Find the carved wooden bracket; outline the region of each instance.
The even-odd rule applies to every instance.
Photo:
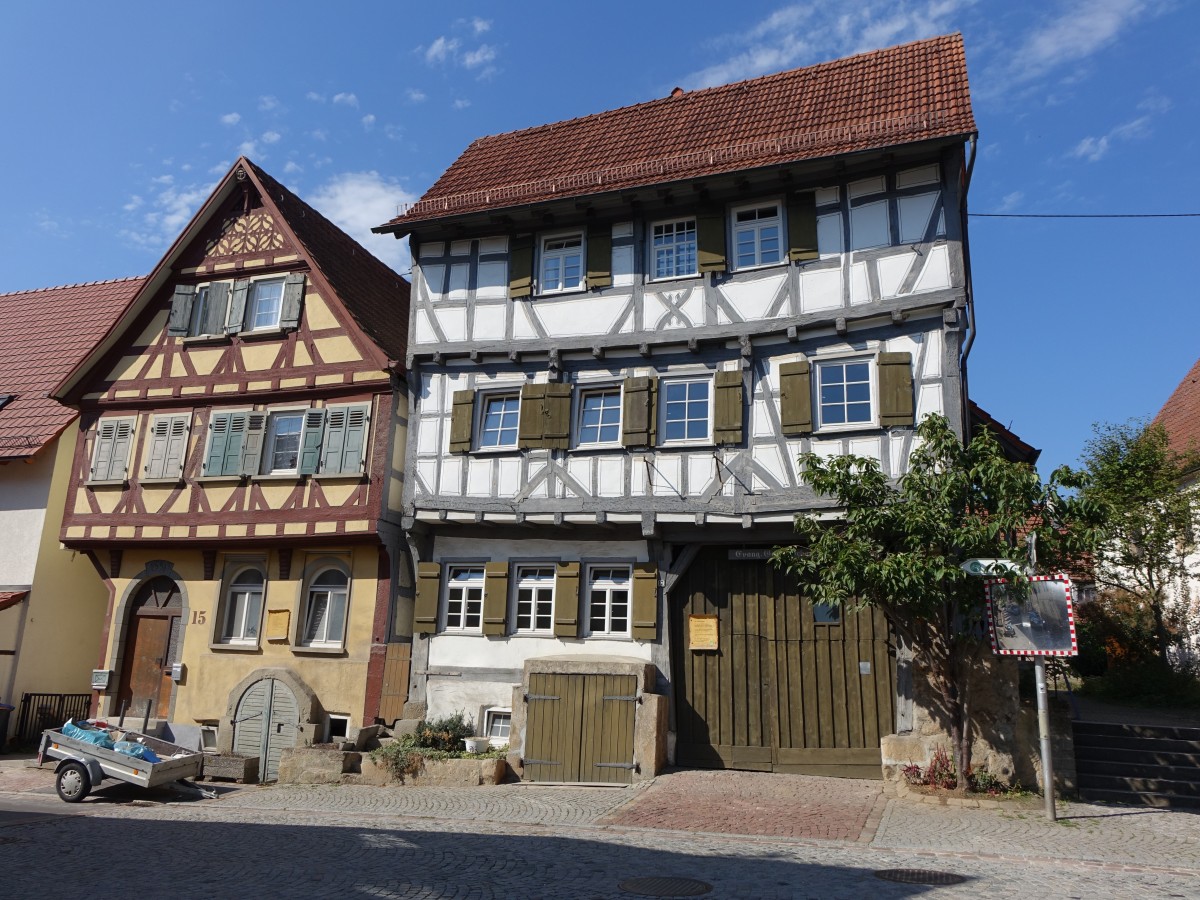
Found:
[[[215,571],[216,550],[210,549],[206,549],[202,551],[203,570],[203,577],[205,581],[213,580]]]
[[[119,577],[122,559],[123,550],[120,548],[110,548],[109,553],[109,577],[115,579]]]
[[[290,548],[279,549],[279,572],[281,581],[290,579],[290,573],[293,555],[293,550]]]

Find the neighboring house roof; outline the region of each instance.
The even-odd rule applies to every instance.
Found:
[[[1200,452],[1200,360],[1198,360],[1179,384],[1155,417],[1154,422],[1163,426],[1167,432],[1170,445],[1177,452]]]
[[[573,196],[592,194],[928,140],[967,136],[977,131],[971,108],[962,36],[955,33],[723,86],[688,92],[677,90],[669,97],[576,119],[476,139],[414,206],[376,231],[401,230],[416,222]]]
[[[60,286],[0,295],[0,396],[12,396],[11,400],[0,405],[0,460],[28,458],[56,437],[77,413],[48,396],[52,388],[81,361],[118,318],[145,281],[143,276],[124,279]]]
[[[973,401],[968,401],[971,429],[986,428],[997,438],[1007,458],[1016,462],[1024,462],[1034,466],[1040,456],[1041,450],[1030,445],[980,407]]]

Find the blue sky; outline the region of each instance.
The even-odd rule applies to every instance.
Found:
[[[0,292],[147,273],[239,152],[247,154],[403,273],[409,267],[404,244],[368,231],[425,190],[473,138],[666,96],[672,88],[719,84],[936,34],[963,31],[981,139],[970,199],[972,212],[1123,213],[1200,212],[1200,53],[1200,5],[1186,0],[864,0],[823,3],[508,3],[327,2],[166,4],[14,1],[0,10],[0,78],[5,136],[0,145]],[[1200,317],[1194,273],[1200,248],[1200,219],[1029,220],[976,218],[970,232],[980,332],[970,360],[971,397],[1043,451],[1042,472],[1075,460],[1094,423],[1154,414],[1200,354]]]

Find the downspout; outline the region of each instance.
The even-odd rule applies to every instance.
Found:
[[[962,433],[965,442],[970,438],[968,377],[967,372],[967,360],[976,336],[976,327],[969,243],[967,199],[976,156],[978,132],[973,132],[969,138],[970,150],[960,197],[960,213],[962,225],[962,247],[965,285],[967,327],[968,333],[961,352],[960,361],[960,379],[962,387]]]

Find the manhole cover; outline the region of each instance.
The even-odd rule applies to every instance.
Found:
[[[955,873],[920,869],[888,869],[874,872],[875,876],[886,881],[908,884],[949,885],[959,884],[967,881],[966,877]]]
[[[701,881],[684,877],[661,877],[653,876],[628,879],[619,883],[619,888],[626,892],[651,897],[674,898],[702,896],[713,890],[711,885]]]

